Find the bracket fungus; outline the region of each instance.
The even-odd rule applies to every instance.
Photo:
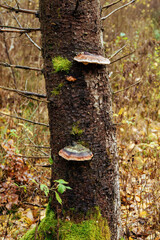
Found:
[[[74,143],[75,144],[71,145],[65,147],[59,151],[59,156],[60,156],[65,159],[69,161],[71,160],[72,161],[82,161],[91,160],[91,159],[93,156],[92,152],[90,151],[91,150],[85,147],[80,144]]]
[[[93,64],[98,64],[103,65],[110,64],[110,60],[109,59],[104,57],[100,55],[92,54],[88,52],[84,52],[80,53],[74,57],[74,59],[75,61],[80,62],[86,65],[90,63]]]

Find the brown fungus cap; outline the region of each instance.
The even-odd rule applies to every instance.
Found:
[[[72,161],[82,161],[91,160],[91,159],[93,156],[92,152],[87,148],[83,146],[80,144],[75,143],[72,147],[72,145],[64,147],[64,148],[59,151],[59,156],[60,156],[65,159],[69,161],[71,160]]]
[[[65,77],[67,81],[73,82],[77,80],[75,77],[71,76],[67,76]]]
[[[106,64],[110,64],[110,60],[109,59],[104,57],[100,55],[92,54],[87,52],[84,52],[80,53],[76,56],[74,58],[75,61],[80,62],[84,64],[90,64],[88,63],[95,64],[100,64],[104,65]]]

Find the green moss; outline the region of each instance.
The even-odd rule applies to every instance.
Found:
[[[34,227],[34,228],[28,231],[27,232],[20,240],[33,240],[35,235],[35,231],[36,227]]]
[[[80,135],[78,136],[82,135],[83,131],[84,133],[84,130],[79,128],[79,123],[75,123],[72,127],[72,129],[71,134],[74,135]]]
[[[36,239],[39,240],[43,239],[46,240],[55,239],[56,240],[56,234],[57,220],[55,216],[55,213],[52,211],[51,210],[41,222],[38,228],[38,233],[39,237]]]
[[[70,222],[70,221],[65,223],[59,230],[60,234],[62,240],[109,240],[110,238],[110,234],[108,226],[106,225],[104,220],[89,219],[77,224],[77,223]],[[61,234],[62,231],[62,236]]]
[[[60,91],[64,84],[62,83],[61,82],[58,86],[51,91],[52,95],[56,96],[59,95]]]
[[[60,10],[62,9],[58,8],[57,11],[58,17],[61,18]]]
[[[68,73],[72,65],[72,63],[66,58],[60,57],[62,56],[58,56],[52,59],[53,67],[56,73],[62,71],[64,71]]]
[[[110,240],[110,233],[107,221],[101,215],[99,211],[94,209],[92,212],[87,214],[86,220],[81,221],[78,223],[73,222],[75,221],[71,221],[61,220],[60,218],[59,225],[59,239],[62,240]],[[47,209],[46,216],[41,222],[38,228],[37,234],[35,239],[35,228],[27,232],[24,237],[21,238],[21,240],[55,240],[57,239],[57,220],[55,215],[53,211],[48,208]]]
[[[33,229],[28,231],[21,239],[22,240],[54,240],[54,239],[56,240],[56,233],[57,221],[55,215],[56,214],[52,211],[48,211],[50,210],[48,208],[46,217],[42,220],[38,228],[37,235],[35,239],[35,230],[36,228]]]

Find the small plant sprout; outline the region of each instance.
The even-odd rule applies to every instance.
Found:
[[[72,189],[68,186],[65,186],[69,183],[65,181],[66,180],[60,179],[58,180],[53,181],[55,182],[55,186],[53,190],[54,190],[56,198],[57,201],[61,204],[62,204],[62,200],[59,194],[59,193],[62,194],[68,189]]]
[[[43,191],[44,192],[47,197],[49,193],[49,189],[47,185],[43,184],[41,184],[40,187],[41,191]]]
[[[80,62],[86,65],[90,63],[91,64],[98,64],[103,65],[110,64],[110,60],[109,59],[104,57],[100,55],[92,54],[87,52],[84,52],[80,53],[74,57],[74,59],[75,61]]]
[[[62,71],[66,72],[67,73],[68,73],[72,65],[72,63],[66,58],[60,57],[62,56],[58,56],[52,59],[52,61],[54,70],[56,73]]]
[[[60,150],[59,152],[59,156],[60,156],[65,159],[69,161],[71,160],[72,161],[80,161],[91,160],[91,159],[93,156],[92,152],[87,148],[83,146],[82,145],[77,143],[73,143],[73,145],[67,146]]]
[[[46,196],[50,195],[49,194],[49,192],[50,190],[48,186],[44,184],[40,184],[36,181],[33,179],[32,178],[32,182],[36,184],[40,189],[41,191],[45,193]]]
[[[37,185],[39,185],[40,189],[41,191],[45,193],[46,196],[49,196],[50,191],[54,192],[55,194],[56,199],[58,202],[58,203],[62,204],[62,200],[60,196],[60,194],[63,194],[67,189],[71,189],[68,185],[67,187],[68,182],[66,182],[66,181],[62,179],[56,180],[54,180],[54,184],[50,189],[47,185],[43,184],[40,184],[40,186],[33,178],[32,181],[33,182]]]
[[[16,129],[11,129],[10,132],[9,136],[12,137],[18,138],[17,131]]]

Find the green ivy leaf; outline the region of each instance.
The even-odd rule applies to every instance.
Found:
[[[56,199],[60,204],[62,204],[62,200],[58,193],[55,191]]]
[[[68,182],[64,181],[66,180],[61,179],[53,181],[56,182],[60,184],[68,184]]]
[[[40,187],[40,189],[44,192],[47,197],[49,193],[49,189],[47,185],[43,184],[41,184]]]
[[[66,186],[66,189],[70,189],[71,191],[72,188],[68,186]]]
[[[52,157],[49,157],[49,163],[52,164],[53,164],[53,160]]]
[[[58,188],[57,189],[59,193],[63,194],[65,192],[66,188],[66,186],[62,184],[58,184]]]

